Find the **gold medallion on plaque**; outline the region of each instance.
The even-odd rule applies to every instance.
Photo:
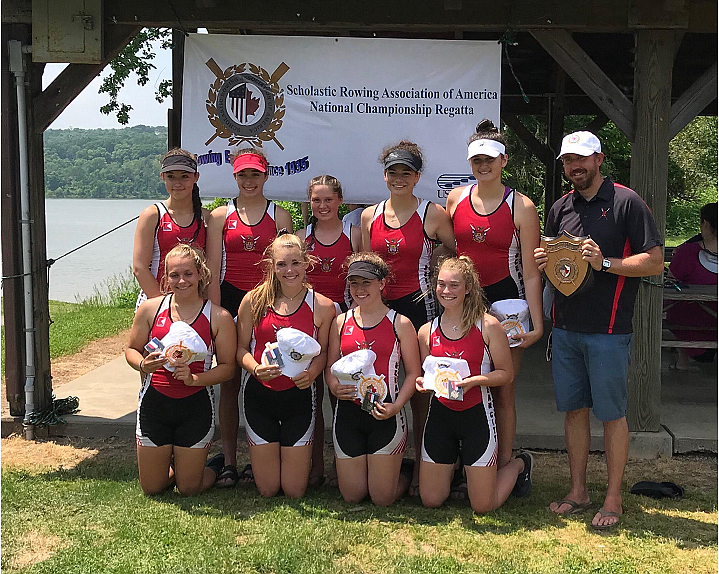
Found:
[[[556,289],[566,296],[570,296],[576,292],[584,285],[591,274],[591,268],[588,262],[582,258],[581,244],[587,237],[577,237],[563,231],[561,235],[553,238],[541,237],[540,247],[544,248],[547,254],[548,261],[545,270],[548,279]]]

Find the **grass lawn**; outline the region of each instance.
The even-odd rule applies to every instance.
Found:
[[[717,572],[717,514],[716,459],[688,457],[634,464],[634,472],[652,479],[658,472],[672,480],[685,479],[686,495],[682,500],[658,501],[625,493],[625,514],[619,529],[611,533],[596,533],[588,527],[592,513],[563,518],[548,513],[547,505],[567,492],[566,454],[538,453],[533,495],[526,500],[510,499],[504,507],[486,516],[475,516],[464,502],[452,501],[436,511],[423,508],[417,499],[406,498],[385,510],[366,503],[355,507],[342,501],[337,490],[328,487],[312,488],[304,499],[293,501],[280,497],[262,500],[252,486],[244,485],[232,490],[212,490],[189,499],[173,492],[149,499],[140,492],[130,440],[119,454],[112,446],[91,450],[83,457],[53,463],[49,454],[39,463],[6,463],[6,451],[30,448],[20,438],[3,440],[2,502],[3,524],[2,570],[7,572],[170,573],[228,572],[255,573],[520,573],[693,574]],[[590,495],[598,503],[602,492],[601,459],[593,454],[589,466],[597,481],[590,483]],[[677,479],[672,468],[687,474]]]

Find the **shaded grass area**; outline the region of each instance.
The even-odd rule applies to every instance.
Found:
[[[404,499],[386,510],[367,504],[356,506],[343,503],[336,488],[313,488],[303,500],[261,499],[250,485],[231,490],[213,490],[191,499],[171,493],[149,499],[142,495],[136,477],[136,466],[131,459],[88,458],[73,468],[36,470],[5,466],[2,473],[3,549],[1,564],[4,571],[30,572],[177,573],[211,572],[274,573],[422,573],[633,573],[716,572],[717,538],[716,489],[708,493],[689,486],[683,500],[659,501],[627,495],[622,526],[613,534],[596,534],[587,525],[592,513],[565,518],[551,515],[546,509],[550,501],[565,495],[567,480],[538,467],[533,497],[524,500],[510,499],[502,508],[486,516],[475,516],[465,503],[454,501],[437,510],[424,509],[417,499]],[[601,500],[603,484],[589,483],[592,499]],[[44,540],[32,559],[32,540]]]

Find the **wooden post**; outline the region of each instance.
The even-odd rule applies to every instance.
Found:
[[[636,52],[634,79],[634,118],[635,136],[632,146],[630,185],[644,200],[651,209],[661,237],[665,237],[671,93],[675,32],[671,30],[642,29],[635,32]],[[642,281],[640,285],[633,322],[634,342],[628,382],[628,404],[627,419],[631,431],[658,431],[660,426],[661,382],[661,347],[662,277],[656,276],[648,279],[659,287]]]
[[[545,176],[544,180],[545,194],[544,214],[548,214],[551,207],[554,203],[562,195],[561,191],[562,175],[563,171],[556,157],[559,152],[564,129],[564,119],[565,113],[564,98],[566,82],[566,73],[559,65],[555,65],[555,94],[548,99],[547,120],[547,146],[550,152],[547,157]]]
[[[181,147],[182,102],[182,96],[184,69],[185,34],[182,30],[172,29],[172,110],[168,110],[168,149],[176,147]]]

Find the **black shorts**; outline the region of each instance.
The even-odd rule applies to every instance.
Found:
[[[519,288],[516,282],[511,276],[507,276],[506,278],[487,286],[483,286],[483,290],[489,306],[493,303],[497,301],[509,299],[516,299],[521,298],[519,292]]]
[[[240,304],[247,292],[236,287],[227,281],[223,281],[220,285],[221,305],[224,308],[233,316],[233,318],[237,316],[239,307]]]
[[[441,464],[454,464],[460,452],[465,465],[481,467],[497,465],[497,435],[492,396],[488,387],[482,387],[483,402],[462,411],[455,411],[448,408],[433,395],[424,431],[422,449],[422,461]]]
[[[420,289],[418,291],[397,299],[387,301],[387,306],[400,314],[408,317],[417,331],[421,326],[435,318],[436,302],[434,298],[431,294],[424,295]]]
[[[183,398],[171,398],[158,391],[148,383],[145,383],[140,391],[137,414],[136,441],[139,446],[156,447],[170,444],[178,447],[197,448],[210,448],[215,431],[214,392],[212,386],[201,388],[190,396]]]
[[[403,453],[406,447],[408,428],[404,408],[392,418],[380,421],[361,409],[361,406],[353,401],[345,400],[338,400],[333,423],[333,435],[335,455],[341,459],[353,458],[359,456],[373,454],[379,454],[390,455]]]
[[[294,387],[283,391],[274,391],[266,387],[253,376],[248,374],[242,387],[243,405],[243,413],[246,424],[246,434],[250,445],[266,444],[279,442],[282,447],[304,446],[312,444],[315,421],[315,383],[306,389]]]

